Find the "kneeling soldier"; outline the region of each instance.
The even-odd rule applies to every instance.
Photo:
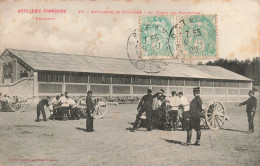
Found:
[[[186,141],[185,145],[189,145],[191,144],[192,130],[194,128],[196,132],[197,136],[196,141],[194,145],[195,145],[199,146],[200,144],[201,133],[200,128],[200,120],[202,108],[202,101],[200,97],[200,88],[198,87],[193,89],[193,93],[195,97],[194,98],[191,102],[190,105],[190,110],[188,123],[187,130],[187,143]]]

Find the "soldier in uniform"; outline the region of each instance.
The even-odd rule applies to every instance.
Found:
[[[195,97],[194,98],[191,102],[190,105],[190,111],[188,120],[187,131],[187,141],[184,145],[188,146],[189,145],[191,144],[192,131],[193,127],[195,130],[197,135],[195,145],[199,146],[200,144],[201,133],[200,128],[200,120],[202,108],[202,101],[200,97],[200,88],[198,87],[193,89],[193,93]]]
[[[94,111],[94,104],[92,98],[92,91],[88,91],[87,93],[86,102],[86,107],[87,107],[86,111],[87,115],[85,116],[87,116],[86,123],[86,131],[88,132],[92,132],[94,131],[93,126],[93,119],[92,114]]]
[[[146,115],[146,124],[145,122],[147,130],[150,131],[152,130],[151,121],[151,117],[152,109],[153,99],[152,90],[150,89],[147,90],[147,95],[144,95],[139,103],[137,108],[138,112],[137,117],[136,115],[136,120],[134,124],[133,129],[134,130],[136,129],[140,120],[140,118],[145,111]]]
[[[182,118],[182,123],[181,121],[182,125],[182,131],[186,131],[187,125],[187,119],[189,112],[190,107],[189,102],[185,96],[183,96],[183,92],[179,92],[179,100],[180,104],[179,102],[180,106],[178,107],[180,107],[182,115],[183,115]]]
[[[178,113],[179,100],[179,96],[178,98],[176,91],[172,91],[171,93],[172,95],[173,96],[165,99],[169,102],[170,108],[168,112],[168,116],[169,116],[167,120],[168,120],[169,126],[168,126],[170,131],[174,130],[175,132],[176,128],[176,125]]]
[[[254,122],[253,122],[256,110],[257,104],[257,100],[255,96],[254,98],[254,91],[252,90],[250,90],[248,94],[250,96],[249,99],[239,104],[238,106],[241,106],[246,105],[246,109],[249,125],[249,131],[246,133],[254,133]]]
[[[57,113],[58,111],[59,106],[61,105],[60,97],[58,94],[54,99],[53,97],[51,104],[52,102],[52,106],[53,116],[52,115],[53,120],[58,119]]]
[[[47,121],[45,112],[44,107],[45,106],[49,107],[49,103],[48,102],[50,101],[50,97],[48,96],[47,95],[47,99],[42,99],[37,106],[37,117],[35,121],[37,122],[41,121],[39,119],[41,112],[42,114],[44,121]]]

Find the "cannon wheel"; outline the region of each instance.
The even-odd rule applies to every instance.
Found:
[[[12,105],[11,108],[13,111],[23,111],[25,107],[26,103],[26,101],[19,97],[18,98],[18,102]]]
[[[93,113],[93,117],[97,119],[104,117],[107,111],[107,103],[104,98],[99,97],[95,97],[91,100],[93,100],[94,106],[95,109]],[[81,97],[77,100],[79,104],[83,106],[83,109],[86,109],[86,104],[85,97]]]
[[[223,104],[224,103],[222,103],[218,101],[213,101],[215,102],[211,102],[206,110],[206,112],[205,119],[207,124],[209,128],[213,130],[217,130],[221,128],[224,124],[226,119],[226,110]]]
[[[107,103],[104,98],[99,97],[95,97],[94,99],[93,97],[93,101],[95,108],[95,109],[93,113],[93,117],[97,119],[100,118],[104,117],[107,111]]]

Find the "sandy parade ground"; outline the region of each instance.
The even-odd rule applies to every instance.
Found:
[[[0,163],[5,166],[12,165],[77,165],[81,166],[102,165],[116,165],[120,166],[137,165],[174,165],[178,166],[191,165],[223,165],[227,166],[248,165],[260,165],[260,147],[259,130],[260,126],[259,119],[259,107],[258,105],[255,121],[255,133],[251,134],[244,133],[248,130],[248,125],[245,107],[235,107],[233,103],[224,103],[230,120],[225,123],[223,129],[212,131],[214,130],[203,129],[202,133],[201,146],[185,146],[181,145],[186,141],[186,131],[169,131],[155,130],[148,132],[145,128],[141,128],[137,131],[133,132],[129,130],[134,122],[136,113],[136,104],[109,105],[107,115],[102,119],[94,119],[94,126],[95,132],[90,133],[84,132],[86,119],[64,121],[52,120],[37,122],[34,121],[36,117],[36,105],[28,106],[21,112],[0,112]],[[192,143],[195,143],[196,132],[193,129]],[[46,111],[48,116],[50,111]]]

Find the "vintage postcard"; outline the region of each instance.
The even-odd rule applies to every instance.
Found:
[[[259,165],[260,157],[259,130],[260,126],[259,105],[260,77],[260,3],[256,0],[160,0],[93,0],[89,1],[77,0],[2,0],[0,4],[0,166],[23,165],[117,166],[200,165],[206,166],[231,165]]]

